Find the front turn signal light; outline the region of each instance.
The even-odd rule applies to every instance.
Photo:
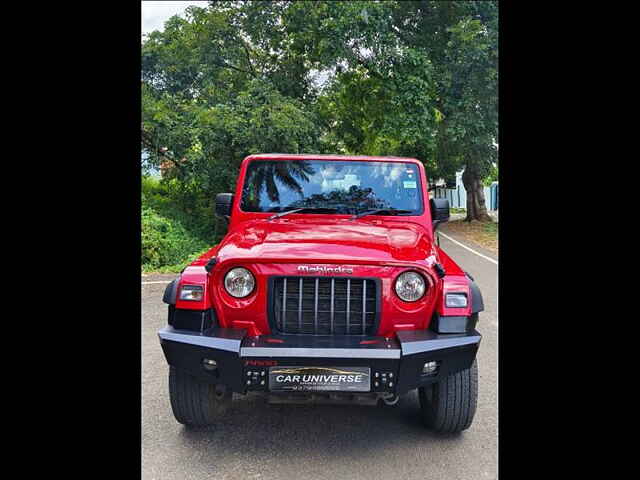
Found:
[[[468,304],[467,297],[466,293],[446,293],[446,306],[450,308],[466,308]]]
[[[179,295],[180,300],[193,301],[201,301],[203,298],[203,287],[199,285],[183,285],[180,292],[180,297]]]

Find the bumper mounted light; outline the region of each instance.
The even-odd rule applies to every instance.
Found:
[[[438,368],[438,362],[436,361],[429,361],[424,364],[422,373],[428,375],[432,375],[436,373]]]

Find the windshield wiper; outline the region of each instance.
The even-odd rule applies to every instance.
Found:
[[[355,215],[350,218],[355,219],[363,217],[369,215],[374,215],[383,213],[386,215],[396,215],[401,214],[414,213],[409,210],[397,209],[393,209],[389,208],[387,209],[374,209],[365,211]]]
[[[270,220],[284,216],[293,213],[305,212],[318,213],[334,213],[338,211],[336,208],[318,207],[305,207],[285,211],[275,214],[267,219]]]

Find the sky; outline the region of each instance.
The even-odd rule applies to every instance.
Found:
[[[191,5],[206,7],[208,3],[207,1],[142,1],[142,34],[147,34],[155,30],[162,30],[164,27],[164,22],[174,15],[179,15],[184,17],[184,12],[187,7]]]

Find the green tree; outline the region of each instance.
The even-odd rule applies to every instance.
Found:
[[[177,182],[176,194],[190,194],[209,199],[210,207],[215,193],[234,190],[240,162],[247,154],[263,152],[319,152],[321,129],[317,114],[308,105],[307,86],[297,60],[283,61],[258,42],[252,42],[244,30],[246,16],[236,3],[216,2],[206,8],[188,7],[186,20],[173,16],[165,25],[164,31],[151,33],[142,46],[142,123],[141,130],[142,148],[150,154],[146,162],[150,166],[171,166],[168,176]]]

